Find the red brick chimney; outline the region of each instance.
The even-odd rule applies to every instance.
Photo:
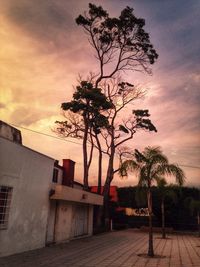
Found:
[[[63,177],[62,184],[68,186],[73,187],[74,177],[74,172],[75,162],[69,159],[63,159]]]

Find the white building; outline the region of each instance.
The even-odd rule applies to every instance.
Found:
[[[9,129],[8,124],[4,127],[0,127],[0,245],[0,256],[4,256],[25,251],[43,247],[49,243],[63,242],[83,235],[91,235],[93,228],[93,205],[102,205],[104,199],[100,196],[89,192],[84,191],[79,183],[74,182],[74,162],[70,160],[63,160],[63,167],[59,166],[55,160],[47,156],[32,150],[22,145],[19,136],[20,132],[11,126],[12,130],[7,130],[11,133],[7,134],[6,128]],[[12,138],[12,134],[13,132],[16,138]]]

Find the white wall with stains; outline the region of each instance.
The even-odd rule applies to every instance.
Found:
[[[0,256],[3,256],[43,247],[45,246],[49,206],[49,189],[50,191],[54,164],[54,159],[48,157],[21,145],[0,137],[0,186],[9,186],[13,188],[12,198],[7,229],[0,229]]]

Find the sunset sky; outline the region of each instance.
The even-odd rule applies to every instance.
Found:
[[[73,1],[69,0],[0,0],[0,119],[8,123],[48,134],[55,135],[52,131],[56,119],[62,119],[60,107],[61,103],[70,100],[79,74],[85,77],[90,71],[94,71],[97,67],[94,56],[94,52],[88,43],[87,38],[82,29],[76,25],[75,18],[81,13],[88,8],[88,1],[82,0]],[[153,75],[141,73],[127,73],[125,79],[148,90],[147,97],[136,104],[137,108],[149,109],[152,121],[158,129],[158,133],[151,133],[139,132],[128,145],[133,148],[143,149],[147,145],[161,146],[164,152],[168,157],[170,162],[181,164],[187,176],[187,185],[200,186],[200,168],[183,167],[186,166],[200,166],[200,37],[199,33],[200,25],[200,1],[194,0],[142,0],[122,0],[104,0],[91,2],[102,6],[113,16],[119,16],[121,10],[127,6],[133,7],[135,15],[146,20],[145,30],[150,34],[150,38],[159,55],[158,61],[153,66]],[[56,139],[21,129],[24,145],[57,159],[70,158],[76,162],[76,180],[82,181],[82,158],[81,141],[70,139],[78,144]],[[112,183],[120,186],[127,185],[136,185],[137,179],[131,175],[126,179],[121,180],[117,176]],[[94,162],[90,175],[90,184],[96,184],[96,162]]]

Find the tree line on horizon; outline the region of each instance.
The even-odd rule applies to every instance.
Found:
[[[197,207],[197,202],[200,202],[200,188],[184,186],[180,187],[179,186],[170,184],[166,186],[166,190],[169,194],[165,197],[165,221],[166,227],[171,227],[176,230],[184,230],[191,231],[198,230],[198,209],[200,213],[200,203]],[[117,189],[118,197],[118,201],[117,206],[121,207],[130,208],[134,209],[147,207],[147,201],[144,195],[141,197],[140,192],[138,192],[138,186],[131,186],[127,187],[120,187]],[[162,194],[157,186],[152,186],[152,203],[154,220],[155,226],[162,227],[162,207],[161,209]],[[117,221],[122,223],[129,222],[131,227],[136,227],[139,225],[141,225],[142,219],[132,218],[126,215],[124,219],[124,212],[122,212],[121,216],[117,217]],[[144,225],[148,225],[148,220],[143,221]],[[192,205],[191,201],[196,202],[196,206],[195,206],[194,202]]]

